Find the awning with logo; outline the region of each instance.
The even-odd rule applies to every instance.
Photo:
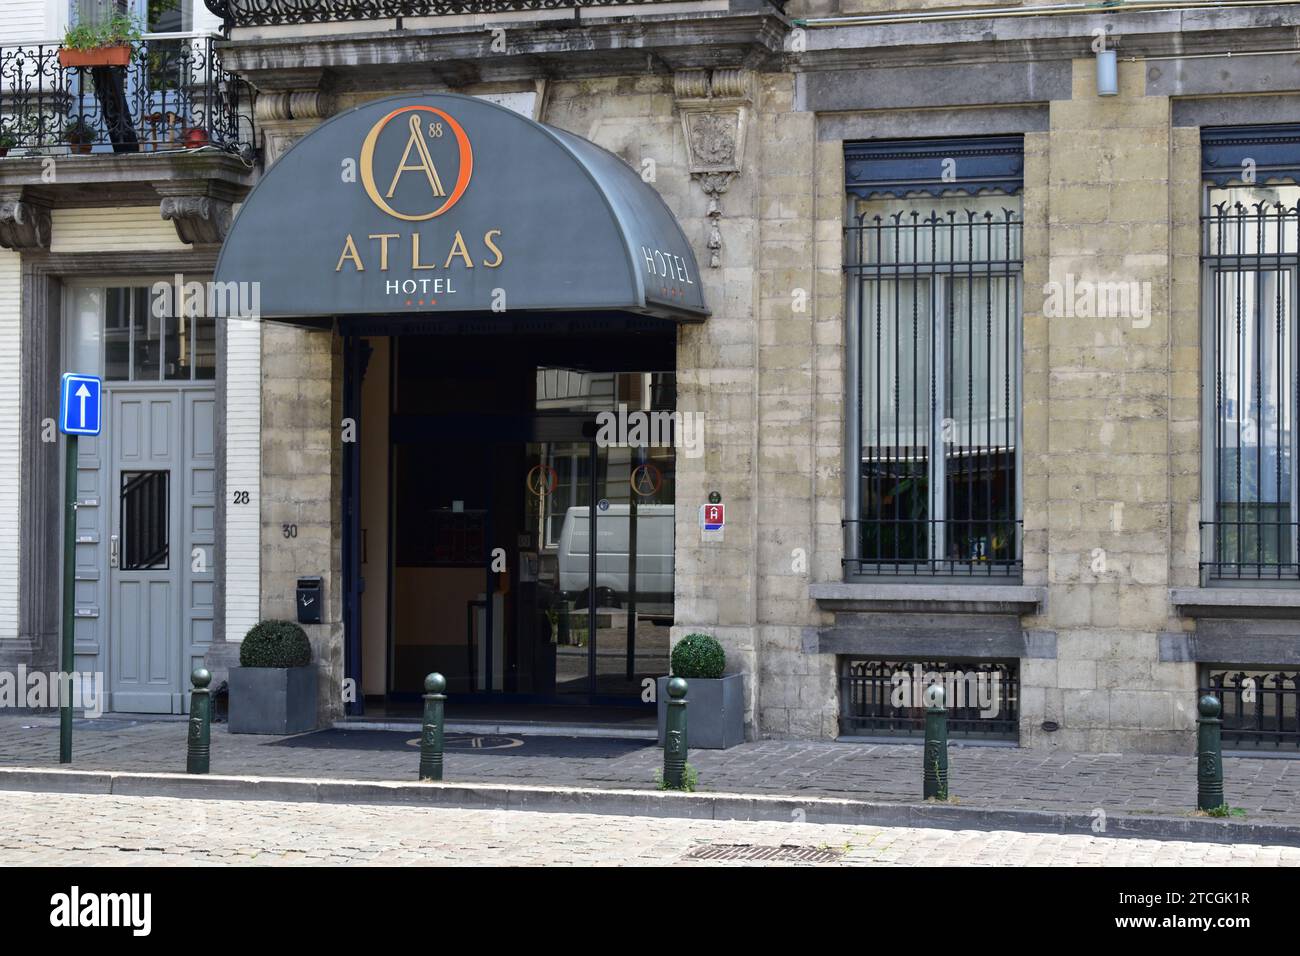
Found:
[[[224,243],[214,277],[217,283],[255,283],[261,317],[285,319],[376,314],[430,318],[440,313],[510,313],[522,310],[617,312],[696,322],[707,317],[695,256],[681,228],[659,194],[622,159],[578,136],[541,124],[492,102],[451,93],[378,100],[334,117],[303,138],[272,167],[245,200]]]

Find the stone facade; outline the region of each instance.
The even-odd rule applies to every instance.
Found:
[[[727,646],[732,669],[747,674],[747,721],[753,736],[833,737],[838,733],[837,655],[821,647],[841,617],[899,621],[938,632],[959,625],[979,631],[997,620],[1018,621],[1021,686],[1020,744],[1099,751],[1179,751],[1191,744],[1198,663],[1189,656],[1161,651],[1196,629],[1194,619],[1180,612],[1170,588],[1197,588],[1200,486],[1199,342],[1199,131],[1175,122],[1173,95],[1152,80],[1163,72],[1140,59],[1122,62],[1118,97],[1098,97],[1086,38],[1098,24],[1119,36],[1127,28],[1124,18],[1077,17],[1043,54],[1042,74],[1026,95],[993,80],[976,92],[975,107],[955,72],[953,104],[971,107],[963,116],[941,109],[943,90],[916,90],[912,107],[874,110],[866,93],[853,111],[817,109],[819,49],[828,69],[846,69],[833,55],[832,31],[809,31],[784,68],[738,71],[735,79],[701,70],[549,79],[539,119],[588,138],[644,170],[692,237],[714,315],[702,326],[681,327],[677,343],[678,409],[703,413],[707,421],[706,455],[680,460],[679,504],[703,500],[711,490],[728,502],[724,542],[699,543],[692,507],[678,508],[675,639],[692,630],[709,629]],[[1021,132],[1024,138],[1023,368],[1023,592],[964,591],[961,582],[884,593],[868,583],[840,602],[817,599],[817,586],[842,581],[845,458],[844,140],[852,138]],[[330,332],[278,332],[265,338],[264,609],[269,614],[287,611],[295,576],[338,566],[337,465],[329,444],[341,372],[336,338]],[[1152,308],[1145,320],[1051,318],[1043,314],[1044,286],[1069,276],[1150,284]],[[711,84],[732,83],[720,105],[739,118],[744,151],[721,184],[693,171],[683,116],[711,108]],[[331,575],[330,621],[313,636],[334,677],[340,677],[341,610]],[[901,24],[894,38],[928,44],[909,69],[938,67],[959,36],[912,35]],[[933,4],[807,4],[798,13],[817,16],[904,12]],[[279,400],[312,396],[320,404],[310,422],[291,420],[277,411]],[[1294,90],[1274,86],[1256,91],[1288,96],[1271,104],[1300,117]],[[1032,29],[1018,23],[992,40],[987,57]],[[338,92],[341,108],[384,94],[376,90]],[[1159,24],[1143,23],[1144,43],[1158,49],[1164,38]],[[299,539],[287,544],[280,533],[282,521],[299,522]],[[384,92],[442,88],[412,81],[390,84]],[[474,93],[526,88],[507,84],[454,87]],[[958,627],[947,654],[971,656]]]
[[[747,674],[747,723],[751,736],[823,738],[838,735],[840,655],[965,660],[1009,655],[1020,662],[1020,745],[1071,750],[1177,752],[1191,747],[1199,669],[1205,663],[1291,665],[1300,660],[1300,594],[1278,586],[1228,598],[1201,583],[1202,414],[1201,401],[1200,127],[1300,121],[1300,70],[1279,39],[1300,23],[1300,4],[1238,10],[1200,19],[1172,10],[978,19],[981,4],[912,0],[791,0],[786,10],[734,1],[705,9],[620,16],[587,7],[573,32],[502,19],[507,49],[490,50],[483,26],[414,27],[391,39],[365,33],[366,23],[234,29],[225,61],[260,90],[257,111],[266,165],[331,115],[385,95],[428,91],[535,96],[536,118],[589,139],[645,172],[693,241],[712,317],[677,331],[677,409],[705,415],[705,455],[678,459],[674,637],[707,629],[726,645],[731,670]],[[846,463],[845,141],[980,135],[1024,136],[1021,439],[1023,579],[1006,588],[965,582],[844,581]],[[308,627],[322,668],[321,719],[340,717],[344,660],[341,445],[343,350],[338,332],[268,325],[262,338],[261,614],[291,618],[297,577],[325,577],[326,623]],[[1140,319],[1046,316],[1046,285],[1069,278],[1150,284],[1150,312]],[[1091,44],[1098,29],[1122,52],[1118,96],[1098,96]],[[701,543],[693,506],[717,490],[728,506],[725,539]],[[911,13],[969,6],[967,20],[908,20]],[[890,21],[869,27],[854,18],[886,15]],[[1226,49],[1258,56],[1215,58]]]

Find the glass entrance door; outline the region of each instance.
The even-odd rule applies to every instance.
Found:
[[[384,693],[400,701],[417,701],[425,674],[437,670],[448,679],[448,693],[457,699],[532,704],[649,704],[654,680],[667,672],[673,593],[674,453],[670,426],[659,430],[660,443],[630,441],[601,429],[602,417],[658,413],[671,422],[672,373],[598,372],[539,366],[531,350],[437,352],[433,340],[396,339],[391,369],[387,481],[372,466],[358,481],[384,480],[389,501],[388,662]]]
[[[604,698],[650,698],[648,691],[655,677],[667,674],[669,633],[673,617],[674,506],[675,460],[671,448],[604,447],[593,441],[530,443],[527,506],[531,538],[542,543],[537,553],[527,555],[526,565],[537,578],[538,620],[545,620],[546,639],[553,645],[555,694]]]

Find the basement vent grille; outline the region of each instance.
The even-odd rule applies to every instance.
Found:
[[[842,856],[844,851],[840,849],[826,849],[789,845],[773,846],[751,845],[712,844],[695,848],[687,854],[687,858],[696,860],[819,863],[837,862]]]

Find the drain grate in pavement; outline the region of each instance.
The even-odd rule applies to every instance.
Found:
[[[844,850],[788,845],[775,846],[765,845],[712,844],[693,849],[686,855],[688,859],[734,861],[759,861],[821,863],[836,862],[843,854]]]

